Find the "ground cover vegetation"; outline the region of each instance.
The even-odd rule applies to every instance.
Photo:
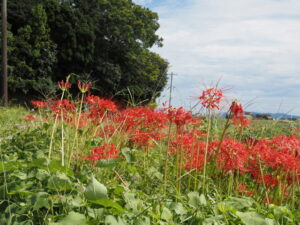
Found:
[[[297,121],[287,122],[269,121],[265,123],[249,121],[244,117],[242,105],[234,100],[228,107],[228,118],[221,120],[214,117],[224,97],[222,90],[215,88],[206,89],[198,98],[199,102],[206,111],[205,117],[196,117],[182,107],[178,108],[167,106],[161,109],[154,109],[150,107],[121,107],[113,101],[93,95],[91,91],[92,83],[78,82],[79,96],[72,99],[69,91],[72,87],[68,81],[62,81],[58,83],[62,94],[60,98],[31,102],[34,112],[30,112],[19,108],[1,109],[0,117],[1,121],[0,204],[0,224],[74,224],[110,224],[114,225],[129,224],[202,224],[208,225],[223,224],[270,225],[300,224],[300,192],[299,188],[300,168],[300,146],[299,125]]]
[[[8,5],[9,41],[8,39],[9,89],[10,97],[20,102],[38,94],[47,95],[54,92],[56,82],[64,79],[66,74],[74,73],[71,82],[76,83],[77,79],[92,81],[95,95],[113,97],[117,100],[135,99],[135,101],[147,103],[154,100],[162,90],[167,80],[167,61],[148,49],[154,46],[162,47],[162,38],[155,33],[159,27],[157,14],[134,3],[130,0],[35,0],[9,0]]]

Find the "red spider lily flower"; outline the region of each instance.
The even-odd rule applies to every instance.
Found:
[[[68,90],[71,86],[71,83],[67,81],[65,83],[62,79],[62,81],[58,82],[58,85],[61,90],[64,91]]]
[[[256,181],[258,184],[262,184],[267,185],[265,186],[271,189],[275,189],[274,188],[279,185],[277,184],[279,183],[277,177],[272,175],[273,174],[264,174],[263,178],[259,169],[255,169],[257,170],[252,170],[251,173],[253,177]]]
[[[259,140],[257,144],[252,147],[251,152],[251,159],[249,164],[252,176],[257,180],[257,183],[261,184],[265,183],[266,187],[273,189],[281,183],[285,183],[291,185],[295,176],[298,176],[300,179],[300,157],[298,153],[300,152],[300,136],[288,136],[282,135],[270,140],[265,139]],[[260,171],[261,167],[265,171],[263,177]],[[284,172],[286,176],[280,176]]]
[[[85,112],[81,112],[80,116],[80,120],[78,122],[78,117],[70,115],[69,117],[69,115],[65,116],[65,120],[67,120],[69,124],[70,124],[74,127],[76,128],[78,125],[78,128],[83,128],[88,126],[89,124],[89,122],[87,114]],[[73,110],[72,113],[74,112]]]
[[[167,115],[170,122],[174,122],[179,130],[180,131],[182,127],[186,124],[187,124],[193,120],[192,112],[190,111],[185,111],[183,107],[177,108],[178,109],[171,107],[167,108]]]
[[[166,122],[167,120],[166,115],[162,112],[156,112],[146,108],[142,108],[139,107],[135,108],[131,108],[121,111],[119,117],[115,118],[115,122],[118,123],[122,124],[122,129],[129,133],[134,131],[138,129],[142,129],[147,131],[151,131],[158,130],[165,127]]]
[[[82,93],[86,93],[87,92],[91,89],[92,85],[92,83],[91,82],[85,83],[81,83],[81,81],[78,81],[78,87],[81,92]]]
[[[223,93],[221,89],[214,88],[210,88],[205,90],[204,90],[199,98],[201,101],[201,103],[205,108],[212,109],[214,108],[219,109],[219,103],[220,103],[223,96]]]
[[[105,124],[101,130],[100,129],[99,136],[102,137],[111,138],[116,132],[116,127],[114,125],[110,124],[106,124],[106,126]]]
[[[183,166],[184,169],[189,170],[194,169],[199,170],[203,169],[204,164],[205,154],[206,143],[202,141],[197,141],[194,137],[192,141],[188,141],[185,137],[184,139],[186,139],[182,142],[185,143],[181,148],[182,149],[185,151],[185,158],[186,164],[184,165]],[[210,161],[211,157],[211,156],[210,152],[207,158],[207,161]]]
[[[200,140],[199,139],[199,134],[196,132],[193,131],[189,132],[183,132],[178,135],[172,139],[170,143],[170,147],[167,151],[171,154],[183,154],[183,156],[184,160],[183,160],[181,165],[183,169],[189,170],[196,169],[194,170],[199,170],[203,169],[204,163],[204,159],[206,143]],[[209,154],[208,158],[208,162],[211,158],[211,154]]]
[[[71,114],[75,113],[75,106],[68,101],[70,100],[65,99],[61,100],[58,100],[53,103],[50,107],[52,111],[55,115],[59,115],[63,114],[64,116],[64,120],[68,120],[67,115],[68,114],[72,113]]]
[[[244,116],[244,112],[243,108],[241,104],[237,104],[236,100],[235,102],[234,100],[231,105],[229,110],[232,116],[232,122],[233,124],[238,126],[245,127],[249,126],[249,120],[247,120]]]
[[[102,118],[105,113],[109,113],[111,114],[115,112],[117,112],[117,108],[116,104],[112,101],[111,100],[101,99],[101,98],[97,96],[90,95],[86,97],[86,103],[88,103],[90,112],[88,117],[94,120],[95,121],[97,121]]]
[[[114,144],[105,144],[102,146],[100,146],[93,149],[91,151],[92,154],[89,156],[83,159],[84,160],[86,160],[94,162],[98,161],[102,159],[114,158],[118,158],[119,157],[118,153],[120,152],[116,147]]]
[[[41,108],[46,108],[47,106],[47,104],[43,101],[31,101],[31,103],[34,107]]]
[[[237,104],[237,102],[235,101],[233,101],[230,107],[230,111],[233,115],[233,117],[236,117],[243,116],[244,113],[243,108],[241,104]]]
[[[248,150],[246,149],[244,145],[232,139],[226,138],[228,139],[223,140],[221,147],[217,156],[217,166],[225,172],[227,173],[230,171],[238,170],[243,171],[248,171],[250,170],[246,167],[250,155]],[[217,146],[219,145],[219,141],[214,141],[210,143],[209,147],[211,152],[216,152]]]
[[[299,171],[300,169],[300,158],[298,154],[300,151],[300,145],[299,147],[300,142],[299,137],[293,137],[295,136],[287,137],[283,135],[277,137],[272,140],[267,140],[263,139],[259,141],[259,143],[254,146],[252,150],[254,156],[259,158],[259,159],[265,166],[274,170],[281,169],[288,173],[291,173],[296,170]]]
[[[136,130],[129,138],[132,142],[140,146],[151,146],[154,144],[151,142],[155,141],[159,141],[164,135],[160,133],[154,132],[148,132],[141,130]]]
[[[24,117],[19,118],[22,120],[27,121],[33,121],[37,118],[33,115],[28,115]]]

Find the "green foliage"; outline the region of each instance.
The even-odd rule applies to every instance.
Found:
[[[57,0],[11,0],[8,4],[8,20],[11,25],[12,38],[9,43],[10,47],[9,62],[10,68],[9,73],[10,91],[15,94],[20,92],[30,95],[40,92],[46,93],[53,92],[53,83],[65,79],[66,75],[72,73],[78,74],[77,78],[84,80],[88,79],[93,81],[94,92],[99,95],[127,100],[132,99],[136,102],[141,102],[145,104],[154,100],[163,89],[166,84],[168,62],[148,49],[155,45],[162,46],[162,39],[155,33],[159,27],[157,14],[134,3],[130,0],[92,0],[88,1],[74,0],[61,1]]]
[[[24,110],[16,108],[2,110],[0,117],[0,123],[8,128],[1,127],[0,164],[0,225],[39,224],[61,225],[66,224],[89,224],[93,225],[104,224],[120,225],[181,224],[191,225],[195,224],[212,225],[219,224],[256,225],[288,225],[299,224],[300,218],[299,210],[292,210],[286,206],[268,205],[261,204],[251,198],[245,197],[233,197],[225,195],[213,196],[217,189],[213,185],[206,195],[198,191],[177,193],[172,185],[168,186],[168,192],[162,192],[163,178],[157,160],[157,156],[147,152],[147,160],[152,163],[148,165],[141,162],[143,151],[126,147],[121,152],[124,158],[109,161],[99,162],[93,167],[81,164],[79,160],[75,160],[71,167],[62,166],[60,160],[56,159],[48,160],[49,137],[51,132],[51,124],[45,123],[20,124],[23,126],[15,126],[11,120],[17,121],[19,117],[24,115]],[[90,137],[85,147],[89,148],[93,145],[97,145],[99,141]],[[12,133],[12,137],[7,140],[4,136]],[[59,131],[55,141],[58,142],[60,133]]]
[[[85,192],[85,195],[86,199],[91,200],[96,200],[103,199],[107,198],[107,190],[105,186],[97,181],[93,176],[91,182],[88,186]]]
[[[37,4],[28,15],[28,19],[27,24],[18,28],[14,34],[10,43],[11,47],[9,54],[9,89],[11,93],[26,94],[34,94],[38,92],[49,93],[53,88],[53,83],[49,75],[53,72],[53,68],[56,61],[56,45],[50,40],[50,30],[47,21],[47,15],[44,8],[41,4]],[[14,28],[14,24],[12,24],[12,29]]]

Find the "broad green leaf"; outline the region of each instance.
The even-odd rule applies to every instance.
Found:
[[[91,209],[93,208],[88,208],[88,215],[93,218],[96,219],[101,219],[104,215],[104,210],[106,209],[102,208],[95,208]]]
[[[134,223],[134,225],[151,225],[151,221],[149,217],[143,216],[138,218],[137,218]]]
[[[21,163],[17,162],[13,162],[11,161],[9,162],[0,162],[0,173],[4,172],[5,171],[13,171],[19,168],[19,167]]]
[[[150,177],[154,177],[161,181],[163,180],[163,176],[156,168],[152,167],[151,167],[147,170],[147,175]]]
[[[113,216],[111,215],[107,215],[109,216],[106,216],[105,220],[105,224],[108,225],[126,225],[123,220],[119,218],[120,219],[117,219]]]
[[[173,217],[172,213],[167,207],[163,207],[161,215],[161,219],[168,221],[171,221]]]
[[[223,202],[217,204],[217,208],[221,213],[225,213],[229,211],[231,211],[235,212],[237,210],[231,206],[226,204]]]
[[[239,212],[239,210],[236,214],[241,220],[245,225],[269,225],[266,220],[262,216],[255,212]]]
[[[27,178],[27,174],[23,172],[19,171],[14,171],[11,175],[12,177],[16,177],[20,179],[21,180],[26,180]]]
[[[114,208],[121,212],[125,211],[124,210],[120,205],[112,200],[111,200],[107,198],[103,198],[103,199],[94,200],[90,200],[90,202],[95,204],[97,205],[101,205],[101,206]]]
[[[33,211],[36,211],[42,208],[46,208],[48,209],[50,208],[49,199],[49,194],[45,192],[40,192],[36,194],[32,196],[31,196],[30,200],[29,198],[31,204],[33,207]]]
[[[86,221],[85,216],[79,213],[75,212],[70,212],[67,216],[58,222],[57,225],[87,225]]]
[[[177,215],[183,215],[187,213],[187,211],[182,204],[183,203],[175,203],[171,204],[171,209],[174,210]]]
[[[85,202],[80,196],[76,196],[75,198],[71,200],[70,205],[74,207],[83,207],[85,206]]]
[[[73,185],[70,180],[66,175],[62,173],[57,173],[59,174],[50,177],[48,181],[48,188],[52,190],[61,191],[63,191],[72,190],[73,186]]]
[[[53,173],[60,172],[67,174],[68,176],[72,176],[73,175],[73,171],[71,169],[61,165],[61,161],[59,160],[51,160],[48,166],[48,170]]]
[[[85,192],[85,197],[89,200],[93,200],[106,199],[108,197],[107,192],[107,188],[102,184],[97,181],[93,175],[91,182],[87,187],[86,191]]]
[[[48,168],[46,167],[49,165],[49,161],[48,158],[44,157],[45,158],[38,158],[33,160],[30,164],[30,166],[36,167],[42,169]]]
[[[272,219],[266,218],[265,220],[267,224],[268,225],[277,225],[277,224],[274,219]]]
[[[207,218],[203,221],[203,225],[226,225],[229,223],[223,222],[225,220],[223,216],[224,215],[220,215],[216,216]]]
[[[128,191],[124,193],[124,199],[127,204],[126,203],[126,208],[136,210],[134,211],[138,211],[143,207],[143,203],[140,199],[136,199],[135,197],[135,194]]]
[[[58,172],[66,174],[70,176],[74,175],[71,169],[61,165],[61,161],[59,160],[52,160],[50,161],[46,158],[40,158],[32,161],[29,165],[33,167],[37,167],[37,168],[46,170],[50,172],[54,173]]]
[[[251,208],[254,203],[254,201],[250,198],[243,197],[245,198],[230,197],[228,200],[224,201],[224,204],[228,205],[238,210],[241,210],[247,208]]]
[[[205,197],[202,193],[200,196],[200,204],[206,206],[207,204],[207,202]]]
[[[205,197],[202,193],[200,196],[198,192],[190,192],[188,195],[189,200],[188,203],[192,206],[196,208],[200,206],[204,206],[207,205],[207,202]]]

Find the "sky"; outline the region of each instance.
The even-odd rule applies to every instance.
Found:
[[[183,106],[188,109],[196,103],[196,98],[201,95],[203,89],[214,86],[218,83],[218,87],[223,89],[225,97],[223,102],[224,110],[229,105],[231,100],[238,99],[248,111],[277,113],[276,112],[300,115],[300,0],[134,0],[135,3],[140,4],[158,13],[160,28],[157,32],[164,40],[162,49],[155,47],[151,49],[158,53],[170,63],[169,73],[175,72],[172,105],[176,107]],[[167,87],[158,101],[162,102],[167,100],[169,96]]]

